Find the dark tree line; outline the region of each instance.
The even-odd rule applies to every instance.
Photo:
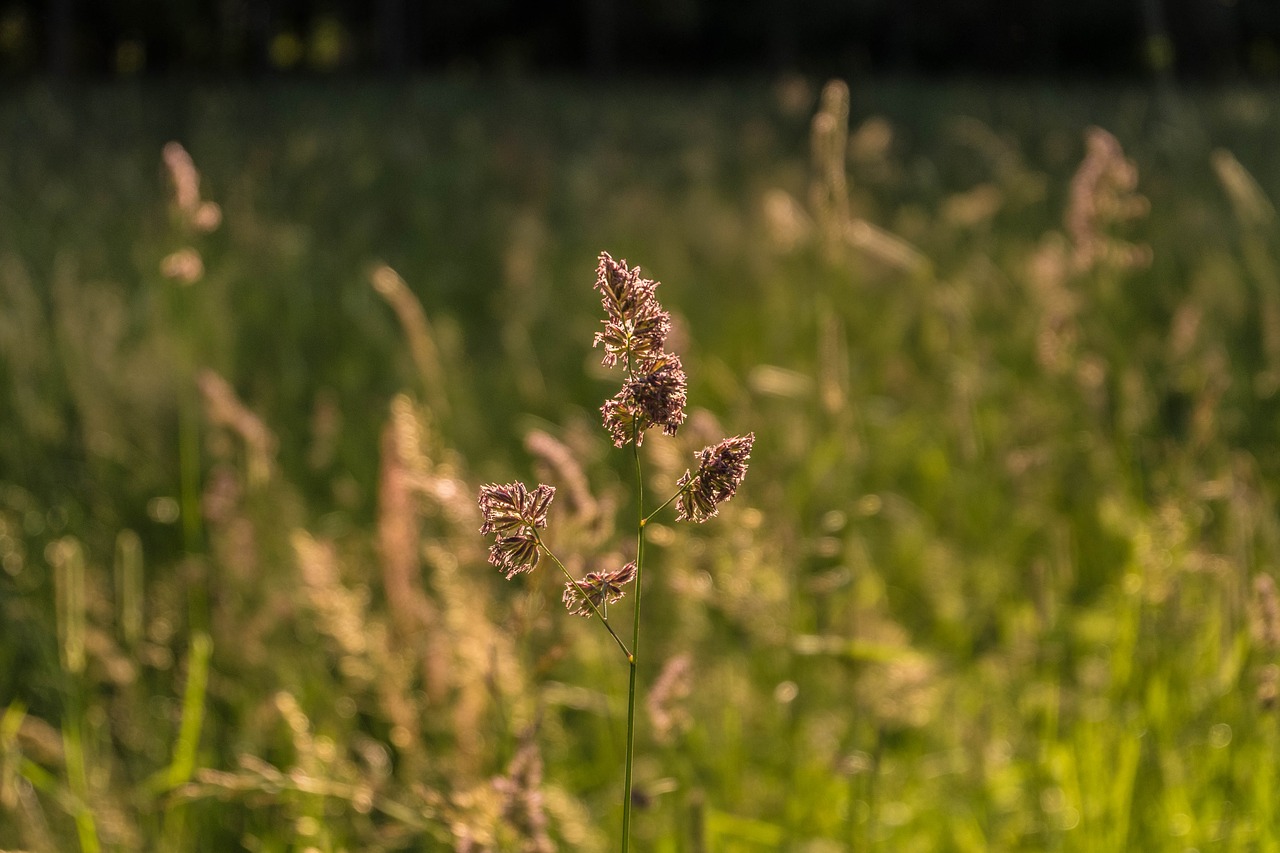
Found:
[[[249,75],[297,71],[400,73],[446,70],[651,75],[795,70],[846,74],[867,71],[1065,75],[1124,75],[1160,71],[1193,77],[1280,76],[1280,0],[322,0],[0,0],[0,68],[10,75],[219,74]]]

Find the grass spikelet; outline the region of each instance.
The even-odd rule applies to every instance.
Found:
[[[9,405],[14,429],[21,428],[23,432],[42,442],[57,442],[66,436],[67,425],[51,391],[56,386],[58,366],[56,350],[47,345],[54,337],[54,329],[45,307],[42,292],[36,288],[27,265],[15,253],[0,254],[0,355],[13,379]]]
[[[426,517],[443,516],[451,525],[470,526],[476,517],[475,504],[470,500],[472,489],[457,473],[459,463],[456,454],[441,446],[437,431],[433,429],[430,410],[418,405],[407,394],[399,394],[391,401],[389,425],[395,436],[395,449],[402,466],[406,485],[413,491],[419,512]]]
[[[418,555],[419,540],[417,511],[415,506],[411,472],[400,455],[401,437],[393,421],[383,431],[378,492],[378,545],[382,568],[382,579],[393,618],[402,635],[411,636],[418,632],[421,613],[413,603],[419,594],[417,584],[419,570]]]
[[[850,397],[850,351],[845,323],[833,312],[822,321],[818,342],[818,393],[824,410],[830,415],[836,416],[848,413],[848,404]]]
[[[1276,209],[1256,180],[1230,151],[1220,148],[1212,152],[1210,159],[1214,172],[1227,195],[1238,222],[1245,228],[1264,228],[1276,222]]]
[[[543,761],[536,742],[531,733],[522,738],[520,746],[503,775],[493,780],[493,785],[501,797],[501,814],[504,821],[519,838],[516,848],[524,853],[551,853],[556,849],[548,833],[548,822],[543,801],[542,786]]]
[[[424,491],[430,491],[427,487],[432,471],[432,462],[423,449],[426,443],[426,429],[411,399],[406,394],[398,394],[392,401],[390,408],[390,422],[395,445],[395,452],[407,475],[415,486]]]
[[[810,136],[813,177],[810,186],[810,208],[823,231],[829,249],[841,244],[850,219],[849,194],[846,166],[849,132],[849,89],[845,81],[833,79],[823,87],[818,110],[812,121]]]
[[[1035,343],[1037,361],[1041,368],[1055,375],[1064,375],[1077,366],[1076,350],[1079,333],[1077,318],[1080,297],[1068,286],[1069,264],[1069,249],[1062,234],[1052,232],[1040,241],[1029,260],[1027,274],[1038,319]]]
[[[804,244],[811,236],[813,229],[813,222],[803,207],[791,194],[780,188],[773,188],[765,192],[761,200],[761,212],[766,230],[774,245],[782,252],[789,252]]]
[[[1064,219],[1066,230],[1072,241],[1072,268],[1079,274],[1103,263],[1122,269],[1144,268],[1150,264],[1150,249],[1112,236],[1109,231],[1115,226],[1146,215],[1151,207],[1149,201],[1137,192],[1138,174],[1136,164],[1126,156],[1119,142],[1113,135],[1099,127],[1090,127],[1086,134],[1086,155],[1071,182],[1068,207]]]
[[[692,657],[688,654],[678,654],[667,660],[648,693],[646,703],[654,738],[661,744],[670,744],[693,722],[685,703],[692,691],[694,678]]]
[[[526,434],[524,443],[527,451],[545,466],[545,478],[554,480],[559,483],[563,501],[567,501],[576,522],[588,528],[598,519],[600,505],[592,493],[586,476],[570,448],[550,434],[541,430],[531,430]]]
[[[448,384],[435,333],[421,304],[400,275],[388,265],[380,265],[371,272],[370,279],[373,288],[393,309],[405,335],[427,399],[433,411],[443,420],[447,420],[450,412],[447,390]]]
[[[894,139],[893,125],[884,116],[872,116],[861,123],[855,133],[850,137],[848,146],[850,158],[864,168],[886,163],[889,158]]]
[[[339,651],[339,668],[345,678],[366,687],[375,683],[379,674],[370,659],[372,646],[385,638],[385,633],[367,622],[366,613],[368,605],[367,591],[348,589],[341,581],[335,550],[331,542],[318,541],[305,531],[295,530],[291,538],[297,564],[309,605],[317,617],[319,629],[336,643]]]
[[[494,623],[486,612],[490,593],[465,567],[483,560],[483,551],[451,538],[429,541],[424,548],[425,561],[430,566],[432,593],[439,603],[445,631],[450,639],[451,717],[458,752],[450,761],[458,772],[468,776],[480,772],[489,757],[490,740],[485,735],[486,727],[491,727],[494,719],[507,718],[509,726],[518,728],[529,724],[534,717],[530,679],[521,663],[516,647],[519,632]]]
[[[271,478],[274,468],[276,451],[278,442],[274,434],[259,417],[242,402],[229,382],[213,370],[200,371],[197,381],[204,405],[205,416],[213,426],[225,428],[240,438],[244,445],[246,456],[247,483],[252,487],[265,485]]]
[[[204,277],[205,269],[202,257],[196,250],[190,247],[185,247],[167,255],[160,263],[160,271],[163,276],[183,285],[192,285]]]
[[[382,580],[396,632],[401,639],[421,649],[424,683],[433,702],[442,701],[447,690],[449,661],[438,632],[441,620],[436,606],[424,593],[421,585],[419,516],[415,495],[415,475],[401,455],[402,435],[393,419],[383,428],[378,493],[378,547],[382,568]]]
[[[1267,655],[1273,657],[1280,653],[1280,594],[1273,578],[1267,574],[1259,574],[1254,578],[1251,628],[1254,642],[1258,649]]]
[[[84,673],[85,665],[86,599],[85,556],[83,547],[77,539],[66,537],[51,544],[47,549],[46,558],[53,568],[55,581],[60,658],[64,671],[73,675]]]
[[[172,215],[181,238],[187,239],[196,234],[207,234],[217,229],[222,222],[222,212],[218,203],[201,199],[200,175],[189,153],[179,142],[171,141],[162,148],[162,156],[173,190]],[[205,270],[202,254],[192,245],[184,245],[165,256],[160,263],[160,274],[183,285],[191,285],[203,278]]]
[[[906,240],[864,219],[858,218],[850,220],[843,233],[849,244],[864,255],[890,268],[912,276],[918,276],[927,273],[932,266],[925,254]]]
[[[135,648],[142,637],[144,614],[144,591],[143,558],[141,539],[135,531],[125,529],[117,535],[114,566],[115,590],[119,625],[126,648]]]
[[[175,208],[184,216],[189,217],[194,215],[201,203],[200,188],[200,176],[190,155],[180,142],[171,141],[162,148],[162,157],[173,187]]]

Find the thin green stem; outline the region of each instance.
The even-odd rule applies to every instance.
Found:
[[[680,489],[662,504],[643,518],[642,524],[646,524],[651,520],[659,513],[688,490],[688,486]]]
[[[642,576],[644,561],[644,530],[647,520],[644,510],[644,496],[642,471],[640,461],[638,435],[634,435],[632,445],[636,472],[637,494],[637,547],[633,626],[632,653],[629,657],[629,684],[627,738],[626,744],[622,852],[627,853],[629,846],[633,783],[633,768],[637,675],[637,659],[640,635]]]
[[[616,642],[623,653],[630,661],[632,653],[614,630],[603,613],[590,598],[584,596],[586,602]],[[577,583],[571,574],[560,560],[542,541],[536,530],[533,530],[534,536],[538,546],[560,569],[570,583]]]
[[[74,796],[75,810],[73,815],[82,853],[99,853],[101,846],[93,813],[89,805],[90,793],[81,729],[81,713],[78,707],[63,727],[63,745],[69,786]]]
[[[195,771],[197,754],[205,709],[212,641],[209,635],[201,632],[192,635],[186,687],[184,691],[183,708],[178,738],[171,763],[167,772],[167,782],[170,789],[174,789],[190,780]]]

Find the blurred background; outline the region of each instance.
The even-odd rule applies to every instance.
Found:
[[[648,525],[633,849],[661,851],[1159,851],[1279,849],[1280,675],[1280,443],[1280,5],[1262,0],[1099,2],[749,2],[410,3],[0,1],[0,849],[32,851],[600,851],[619,847],[628,667],[601,626],[563,611],[563,578],[544,568],[509,582],[488,562],[475,497],[484,482],[557,485],[546,539],[577,577],[633,558],[636,471],[601,427],[599,407],[619,385],[590,344],[602,317],[592,285],[600,251],[641,266],[675,320],[670,342],[689,373],[688,419],[675,437],[651,435],[642,446],[647,508],[666,498],[702,446],[753,430],[757,438],[745,484],[715,519],[696,527],[662,514]],[[626,600],[609,617],[629,637]]]

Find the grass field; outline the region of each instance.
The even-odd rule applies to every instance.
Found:
[[[627,682],[607,634],[562,610],[557,576],[544,569],[509,584],[487,561],[475,496],[481,483],[543,480],[561,487],[549,534],[579,572],[590,556],[624,551],[634,472],[610,446],[597,407],[614,392],[591,347],[600,302],[590,290],[599,251],[626,258],[659,280],[689,378],[689,420],[676,437],[645,441],[646,491],[669,494],[697,448],[728,434],[756,432],[749,478],[715,521],[692,529],[661,520],[649,528],[634,847],[654,851],[1279,851],[1280,541],[1280,224],[1280,103],[1274,91],[1209,91],[1161,98],[1145,91],[857,81],[851,92],[790,81],[683,89],[454,82],[7,90],[0,100],[0,492],[0,850],[607,851],[619,843]]]

